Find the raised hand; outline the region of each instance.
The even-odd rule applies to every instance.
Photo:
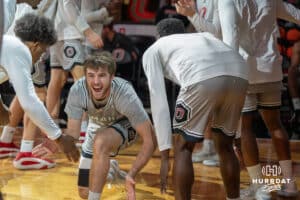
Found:
[[[84,34],[88,41],[93,47],[99,49],[97,48],[102,48],[103,46],[104,45],[101,37],[91,29],[90,28],[88,29],[85,31],[84,30]]]
[[[176,2],[175,5],[177,13],[178,13],[185,16],[190,17],[192,17],[196,12],[196,6],[194,1],[192,0],[180,0]]]

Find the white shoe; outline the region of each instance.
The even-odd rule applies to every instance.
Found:
[[[214,156],[210,156],[213,158],[209,160],[203,160],[203,165],[207,166],[216,167],[220,165],[219,160],[219,158],[217,154],[212,155]]]
[[[111,159],[110,162],[110,167],[109,172],[107,177],[107,181],[111,183],[117,183],[125,180],[125,178],[127,174],[127,173],[119,168],[119,165],[117,161],[113,159]]]
[[[195,162],[202,162],[204,160],[213,160],[216,154],[217,153],[210,148],[202,148],[202,149],[198,151],[193,153],[192,156],[192,161]]]
[[[4,143],[0,141],[0,158],[13,157],[14,157],[18,154],[19,150],[19,146],[18,148],[13,142],[9,143]]]
[[[263,186],[255,187],[255,185],[251,184],[248,188],[244,189],[243,188],[240,192],[240,198],[244,200],[271,200],[271,194],[263,189],[264,188]]]
[[[283,197],[291,197],[289,198],[293,197],[297,197],[299,194],[298,189],[297,191],[297,186],[295,186],[295,190],[293,191],[287,191],[285,185],[282,185],[281,190],[279,190],[277,191],[277,195]]]
[[[265,191],[263,186],[259,187],[256,191],[255,196],[256,200],[271,200],[271,194],[267,191]]]
[[[300,134],[296,133],[298,134],[294,133],[293,133],[290,139],[293,140],[299,140],[300,138]]]
[[[34,169],[47,169],[52,168],[55,166],[55,162],[49,159],[45,159],[32,155],[32,152],[19,152],[16,157],[13,161],[13,164],[15,168],[23,170]]]

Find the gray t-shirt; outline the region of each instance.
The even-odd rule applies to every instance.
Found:
[[[70,119],[80,119],[85,111],[88,113],[89,120],[93,123],[98,125],[102,128],[107,127],[118,121],[124,117],[128,119],[132,127],[149,119],[147,114],[143,107],[141,102],[133,88],[130,83],[120,78],[114,78],[112,82],[110,94],[109,98],[105,106],[98,109],[95,106],[88,91],[85,78],[82,78],[73,84],[70,91],[65,109],[65,111]]]

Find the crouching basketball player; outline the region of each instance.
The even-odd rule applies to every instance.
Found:
[[[79,166],[79,174],[78,181],[79,193],[82,198],[87,198],[91,200],[99,200],[104,186],[112,170],[118,171],[114,175],[118,176],[122,175],[114,162],[110,162],[110,158],[116,156],[119,150],[127,146],[133,142],[138,134],[143,139],[142,147],[133,164],[131,169],[126,176],[126,186],[128,199],[135,199],[135,193],[134,188],[136,175],[150,159],[155,147],[154,130],[141,102],[138,97],[133,88],[128,82],[120,78],[114,76],[116,69],[116,64],[110,53],[105,52],[90,57],[84,62],[85,77],[81,78],[71,87],[65,110],[68,116],[68,134],[78,138],[80,134],[81,119],[84,112],[88,112],[89,122],[87,136],[82,146],[82,153]]]

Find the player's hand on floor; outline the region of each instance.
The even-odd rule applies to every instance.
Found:
[[[169,150],[163,150],[165,151],[161,151],[161,158],[160,175],[160,190],[162,194],[165,194],[167,192],[168,178],[168,174],[170,170],[170,166],[169,154]]]
[[[136,182],[134,180],[131,176],[127,174],[125,178],[125,186],[127,194],[127,200],[136,200],[135,187]]]
[[[43,158],[46,158],[51,156],[55,153],[58,152],[58,148],[57,144],[53,141],[47,138],[43,140],[43,142],[35,147],[34,146],[33,152],[32,150],[33,155]]]
[[[72,136],[62,134],[57,140],[55,140],[59,147],[66,156],[67,157],[69,161],[77,162],[79,160],[80,154],[77,148],[76,149],[75,140]]]

